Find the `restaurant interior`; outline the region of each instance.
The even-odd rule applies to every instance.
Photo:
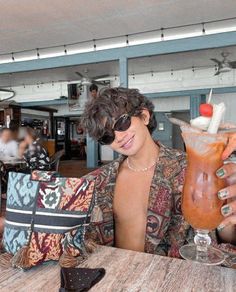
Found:
[[[43,190],[33,199],[41,204],[48,213],[45,220],[51,222],[57,211],[53,202],[46,198],[46,184],[57,194],[61,194],[73,185],[71,178],[79,179],[73,184],[80,184],[102,167],[106,178],[113,170],[105,171],[120,155],[119,150],[97,142],[82,125],[85,107],[106,90],[113,88],[135,88],[153,104],[153,113],[157,125],[152,135],[153,140],[182,153],[188,152],[189,143],[184,140],[177,120],[186,124],[202,115],[201,104],[211,104],[215,106],[224,103],[224,115],[220,123],[230,125],[225,131],[235,132],[236,124],[236,2],[232,0],[198,0],[157,0],[112,0],[87,1],[83,0],[21,1],[2,1],[0,12],[0,213],[0,239],[4,240],[0,247],[0,291],[59,291],[60,284],[65,291],[88,291],[81,288],[66,287],[66,281],[72,281],[66,273],[75,273],[94,291],[151,291],[236,291],[236,240],[230,251],[224,252],[224,260],[218,259],[221,255],[215,253],[210,260],[202,257],[194,260],[207,264],[198,264],[188,260],[190,254],[180,253],[186,260],[175,259],[174,255],[158,253],[158,247],[146,253],[124,248],[107,239],[117,227],[97,225],[106,244],[117,248],[101,247],[95,256],[90,256],[87,264],[83,262],[77,269],[67,266],[70,271],[60,270],[58,264],[48,260],[60,258],[50,257],[48,250],[37,263],[30,265],[38,267],[24,269],[11,258],[12,267],[4,266],[6,252],[15,256],[22,246],[19,239],[30,225],[29,241],[35,240],[35,245],[41,245],[40,239],[36,240],[36,234],[46,232],[41,226],[44,218],[28,221],[30,193],[37,189]],[[154,215],[149,215],[147,225],[154,230],[159,222]],[[108,223],[110,209],[104,204],[101,209]],[[65,219],[73,209],[63,208],[68,214],[57,219],[65,225]],[[70,218],[82,218],[85,207]],[[31,213],[38,218],[42,215],[35,206]],[[108,188],[99,189],[101,182],[94,181],[102,195]],[[227,252],[234,257],[228,260],[228,269],[221,262],[227,262]],[[230,154],[235,163],[236,144]],[[185,218],[193,228],[199,230],[216,228],[195,227]],[[61,177],[65,184],[62,190],[58,183]],[[178,166],[174,166],[170,171],[174,177]],[[218,184],[216,194],[226,185]],[[126,160],[130,171],[141,174],[130,166]],[[232,223],[236,225],[236,215],[232,215]],[[100,202],[101,198],[95,198],[95,205]],[[201,215],[201,221],[207,220],[205,215]],[[34,158],[30,157],[33,148],[35,152]],[[97,89],[93,97],[93,85]],[[216,202],[219,211],[223,207]],[[182,224],[178,232],[184,232]],[[153,232],[152,245],[156,239]],[[169,182],[164,182],[163,189],[167,186]],[[149,166],[141,170],[150,171]],[[197,246],[196,234],[193,240]],[[214,204],[207,200],[204,204]],[[168,171],[162,168],[163,175]],[[32,185],[29,189],[27,179]],[[70,196],[75,191],[70,189]],[[56,222],[57,230],[61,228]],[[19,199],[14,198],[16,192]],[[163,217],[170,216],[168,212]],[[17,229],[21,224],[23,229]],[[203,175],[209,176],[202,170]],[[89,196],[89,189],[85,194]]]

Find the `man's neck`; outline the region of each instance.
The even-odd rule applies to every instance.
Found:
[[[151,165],[157,161],[159,153],[159,148],[157,144],[154,141],[151,136],[147,138],[144,144],[140,150],[134,155],[128,157],[129,161],[130,164],[135,168],[145,168]]]

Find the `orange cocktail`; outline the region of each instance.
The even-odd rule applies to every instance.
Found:
[[[185,258],[191,258],[209,264],[218,264],[217,260],[215,260],[216,254],[212,255],[213,259],[209,260],[210,248],[210,243],[211,241],[208,232],[214,229],[220,224],[223,219],[221,212],[221,208],[224,203],[222,200],[218,199],[217,192],[226,186],[224,180],[217,177],[216,172],[223,164],[222,158],[221,158],[227,142],[227,136],[224,134],[209,134],[205,132],[199,133],[189,131],[191,132],[183,132],[182,135],[186,145],[187,157],[187,167],[183,192],[182,203],[182,211],[185,219],[196,231],[196,235],[194,239],[195,245],[190,245],[182,247],[180,251],[181,255]],[[201,254],[201,258],[199,258],[199,252],[205,252],[205,255]],[[189,256],[190,250],[194,255]]]
[[[222,154],[227,140],[224,135],[215,135],[194,133],[183,133],[183,137],[185,141],[191,139],[191,142],[186,143],[187,156],[188,164],[185,179],[182,201],[182,208],[183,214],[186,220],[193,228],[211,230],[215,229],[223,219],[223,217],[220,211],[224,201],[218,199],[217,192],[225,187],[225,181],[216,176],[216,171],[223,165]],[[197,144],[200,149],[196,148]],[[201,139],[200,143],[197,142]]]

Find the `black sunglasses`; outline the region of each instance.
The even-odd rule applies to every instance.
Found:
[[[104,135],[100,138],[99,137],[98,142],[102,145],[111,145],[115,138],[115,131],[119,131],[120,132],[128,130],[131,124],[131,117],[133,117],[129,114],[123,114],[116,120],[113,127],[111,131],[106,131]]]

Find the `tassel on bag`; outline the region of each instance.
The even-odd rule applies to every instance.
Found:
[[[61,267],[68,268],[72,268],[77,266],[82,263],[86,260],[86,257],[80,256],[75,257],[65,252],[64,252],[60,258],[59,260],[59,264]]]
[[[34,220],[32,217],[31,221],[28,238],[27,239],[27,243],[17,251],[17,253],[12,257],[11,262],[12,266],[15,268],[28,269],[31,267],[29,254],[30,248],[30,244],[33,232],[33,228]]]
[[[93,239],[89,238],[85,240],[84,245],[86,252],[89,254],[93,253],[97,249],[97,245],[94,241]]]
[[[68,253],[68,251],[64,251],[62,255],[59,260],[59,264],[61,267],[68,268],[76,267],[82,263],[87,260],[88,256],[96,250],[97,246],[97,244],[93,241],[95,240],[88,238],[90,239],[84,239],[84,241],[83,246],[79,249],[80,253],[80,255],[78,256],[74,256]]]
[[[11,262],[11,263],[14,268],[18,268],[27,269],[31,267],[31,265],[29,259],[29,245],[26,245],[24,246],[18,250],[16,254],[12,257]]]

